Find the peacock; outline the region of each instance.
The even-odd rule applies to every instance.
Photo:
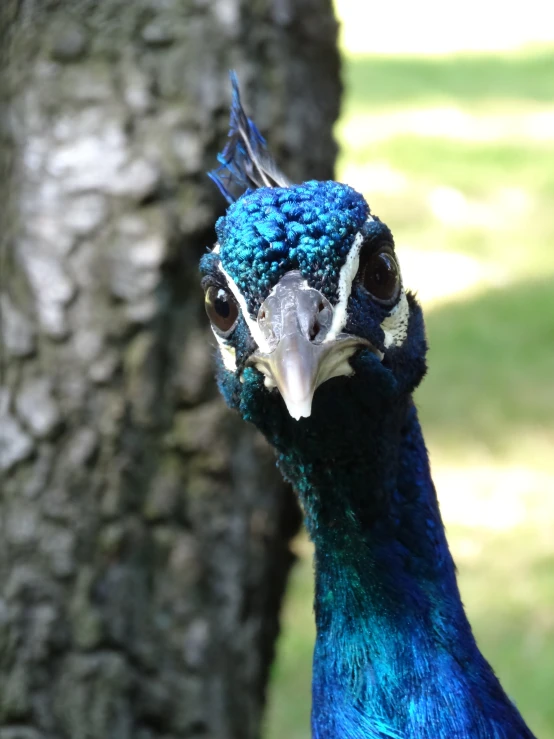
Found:
[[[229,140],[219,157],[219,167],[210,173],[230,205],[216,224],[217,243],[200,261],[206,310],[218,345],[217,382],[226,403],[259,429],[275,449],[281,473],[296,489],[314,547],[316,637],[312,685],[312,736],[316,739],[521,739],[534,737],[477,646],[462,604],[431,475],[428,456],[412,395],[426,373],[426,340],[422,311],[415,296],[404,288],[391,232],[353,188],[335,181],[308,181],[294,185],[279,171],[260,132],[244,111],[234,75]]]

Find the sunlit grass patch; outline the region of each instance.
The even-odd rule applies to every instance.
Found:
[[[429,313],[427,317],[427,327],[430,347],[429,358],[429,374],[415,394],[429,442],[450,451],[455,456],[461,449],[475,445],[484,448],[495,457],[527,451],[526,435],[541,434],[554,441],[554,278],[541,281],[509,284],[502,289],[488,291],[469,301],[449,304]]]
[[[554,47],[512,54],[464,54],[441,57],[427,57],[423,56],[401,57],[378,55],[350,56],[344,68],[344,79],[348,92],[344,105],[343,116],[347,117],[355,113],[372,112],[389,108],[402,108],[452,104],[469,106],[479,103],[487,106],[515,102],[520,108],[525,105],[541,103],[551,105],[554,100]]]
[[[341,149],[337,176],[366,194],[373,210],[391,226],[399,245],[420,249],[462,251],[482,261],[493,263],[519,280],[554,271],[554,211],[551,206],[554,193],[554,96],[550,92],[554,77],[547,71],[554,67],[554,49],[540,54],[426,59],[371,58],[362,63],[356,58],[349,58],[345,75],[350,84],[341,122],[337,128]],[[449,100],[450,108],[430,109],[426,91],[439,90],[442,102]],[[378,90],[397,91],[403,107],[388,108]],[[402,83],[411,88],[411,94],[402,93]],[[402,82],[396,85],[396,74]]]
[[[390,169],[401,174],[406,178],[425,184],[438,183],[458,188],[469,194],[484,195],[492,189],[502,187],[528,188],[532,194],[552,194],[554,190],[554,145],[540,144],[526,145],[503,142],[493,144],[441,138],[428,138],[406,134],[388,139],[377,144],[348,137],[348,123],[345,122],[341,141],[343,148],[340,163],[341,168],[351,161],[362,163],[385,162]],[[551,132],[554,138],[554,124]]]
[[[427,107],[347,113],[338,128],[340,137],[346,140],[362,141],[366,147],[374,147],[384,141],[404,136],[416,135],[422,138],[485,144],[551,145],[554,139],[554,106],[530,107],[512,104],[495,107],[491,110],[482,106],[464,109],[455,106]]]
[[[554,194],[554,146],[489,145],[405,136],[391,139],[372,147],[352,140],[344,140],[338,176],[365,194],[373,211],[392,227],[397,245],[422,249],[464,252],[475,258],[495,265],[497,271],[504,271],[514,279],[523,279],[554,272],[554,210],[551,205]],[[384,173],[385,187],[379,189],[379,173]]]
[[[500,678],[506,691],[514,699],[529,725],[541,739],[552,739],[554,735],[554,704],[551,698],[554,679],[554,561],[550,536],[545,525],[542,535],[535,522],[533,526],[524,523],[506,532],[494,533],[453,526],[448,531],[454,553],[464,539],[480,540],[480,555],[473,558],[458,557],[459,580],[463,598],[480,647]]]

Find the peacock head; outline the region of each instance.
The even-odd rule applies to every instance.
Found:
[[[404,396],[417,386],[424,374],[426,345],[422,316],[416,298],[404,289],[392,235],[388,227],[372,214],[364,198],[350,186],[333,181],[309,181],[294,186],[277,170],[256,127],[243,113],[235,83],[230,142],[220,158],[222,166],[211,175],[231,204],[225,216],[216,223],[217,244],[201,261],[206,310],[220,351],[218,382],[225,399],[248,420],[260,418],[260,411],[286,415],[292,423],[311,416],[313,408],[332,394],[335,403],[355,401],[356,395]],[[241,185],[247,192],[234,199],[226,185]]]

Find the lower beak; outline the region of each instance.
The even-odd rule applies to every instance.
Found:
[[[315,391],[322,383],[334,377],[352,375],[354,371],[347,360],[362,346],[372,348],[366,340],[342,334],[326,341],[332,324],[333,310],[330,304],[319,291],[307,287],[299,273],[289,273],[282,278],[273,292],[261,306],[257,323],[272,349],[269,353],[255,352],[247,361],[247,365],[254,366],[265,375],[265,387],[276,387],[283,398],[291,417],[297,420],[311,415],[312,402]]]
[[[353,375],[353,370],[347,360],[360,348],[361,341],[351,337],[340,337],[333,342],[317,344],[312,343],[299,333],[282,338],[274,351],[269,354],[254,354],[247,363],[255,366],[266,376],[265,383],[267,387],[277,387],[284,400],[291,417],[297,420],[311,415],[312,402],[315,391],[323,382],[334,377]]]

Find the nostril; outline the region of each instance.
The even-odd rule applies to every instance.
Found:
[[[319,300],[317,307],[317,311],[313,319],[310,331],[310,340],[316,340],[324,330],[326,321],[325,320],[327,312],[327,307],[323,300]]]
[[[315,310],[310,322],[309,337],[310,341],[314,341],[319,342],[323,340],[330,326],[332,315],[332,310],[325,298],[321,297],[315,304]]]
[[[318,338],[319,335],[322,330],[322,326],[317,316],[314,319],[312,324],[310,328],[309,335],[310,340],[313,341]]]

